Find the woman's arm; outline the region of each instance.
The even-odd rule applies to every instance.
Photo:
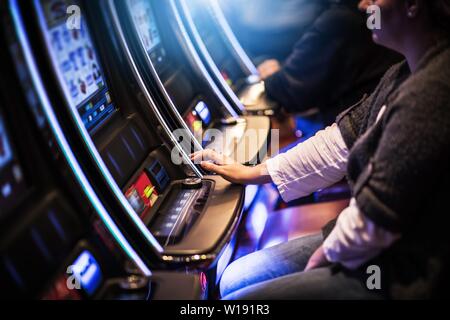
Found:
[[[219,154],[212,150],[203,150],[195,153],[191,155],[191,159],[194,163],[199,164],[206,170],[220,175],[227,180],[233,183],[249,185],[259,185],[273,182],[267,169],[266,163],[261,164],[253,167],[243,165],[226,156]]]
[[[323,246],[324,254],[329,262],[339,263],[349,269],[356,269],[376,256],[385,249],[389,247],[400,238],[400,234],[390,232],[378,226],[361,212],[353,198],[349,207],[343,211],[338,220],[336,226],[329,236],[325,241]]]
[[[389,232],[383,228],[378,226],[361,212],[356,203],[356,199],[352,199],[350,206],[343,211],[340,216],[335,227],[323,244],[311,257],[305,269],[307,271],[317,268],[323,267],[330,263],[338,263],[351,270],[356,269],[380,254],[383,250],[388,248],[402,236],[398,233]]]
[[[300,144],[291,150],[255,167],[247,167],[237,163],[230,159],[210,150],[199,152],[192,155],[192,160],[197,163],[201,163],[203,168],[223,176],[227,180],[234,183],[247,184],[262,184],[272,182],[276,184],[284,200],[289,201],[309,194],[339,181],[345,177],[348,150],[337,126],[337,124],[319,132],[315,136]]]
[[[287,152],[267,161],[266,163],[267,169],[272,179],[277,186],[282,197],[287,202],[306,196],[318,190],[329,186],[342,180],[345,176],[349,151],[343,139],[338,126],[335,124],[323,130],[319,131],[316,135]]]

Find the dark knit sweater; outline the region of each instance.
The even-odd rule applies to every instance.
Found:
[[[405,62],[395,66],[388,71],[373,94],[339,116],[337,121],[344,139],[351,151],[348,166],[348,179],[360,210],[371,220],[381,227],[394,232],[401,233],[402,238],[370,263],[380,265],[383,273],[384,286],[391,298],[424,298],[436,296],[442,293],[441,289],[449,290],[442,280],[447,279],[450,242],[447,236],[449,226],[450,208],[450,52],[449,42],[442,42],[427,53],[420,63],[418,70],[411,75]],[[376,121],[382,106],[386,106],[386,111],[380,121]]]

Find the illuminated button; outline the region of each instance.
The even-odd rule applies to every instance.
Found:
[[[76,260],[71,267],[72,272],[75,277],[81,285],[82,288],[90,295],[91,295],[97,290],[101,283],[102,279],[102,273],[100,267],[98,263],[92,254],[88,251],[84,251]]]
[[[155,187],[149,186],[145,188],[144,192],[144,196],[149,199],[153,194],[155,190]]]
[[[2,194],[4,198],[8,198],[12,193],[12,186],[8,183],[9,184],[5,184],[2,188]]]
[[[203,125],[201,121],[195,121],[193,125],[194,132],[198,132],[202,129]]]

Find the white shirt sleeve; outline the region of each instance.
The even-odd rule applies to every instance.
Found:
[[[360,212],[355,199],[352,199],[350,206],[343,211],[339,217],[336,226],[328,237],[324,242],[323,247],[325,255],[328,261],[341,264],[348,269],[356,269],[378,255],[384,249],[389,247],[400,238],[400,234],[394,234],[379,227]]]
[[[345,177],[347,162],[349,151],[336,124],[323,130],[319,131],[316,135],[292,149],[271,159],[266,162],[269,174],[276,185],[283,199],[287,202],[306,196],[318,190],[329,186],[341,180]]]

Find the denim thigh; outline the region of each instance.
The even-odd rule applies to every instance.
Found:
[[[360,271],[348,271],[343,268],[329,267],[316,269],[306,272],[299,272],[245,287],[224,297],[224,300],[345,300],[375,300],[384,299],[388,296],[382,291],[372,291],[367,288],[366,283],[368,275]]]
[[[303,271],[310,257],[318,247],[322,244],[323,240],[322,233],[316,235],[308,236],[292,240],[288,242],[250,254],[234,262],[228,266],[223,275],[220,284],[220,288],[222,297],[229,295],[233,292],[252,285],[272,279],[301,271]]]

